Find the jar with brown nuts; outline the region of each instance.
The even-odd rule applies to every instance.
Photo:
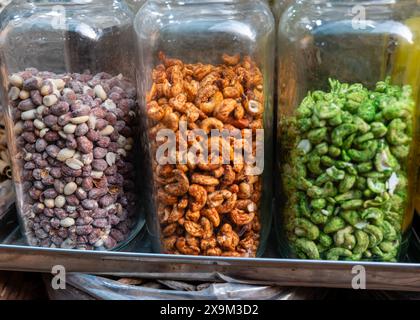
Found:
[[[172,254],[235,257],[254,257],[263,253],[271,223],[273,124],[273,89],[274,19],[265,1],[241,0],[228,0],[214,1],[202,0],[170,1],[148,1],[138,13],[134,24],[138,41],[138,74],[142,75],[138,82],[139,102],[144,136],[143,151],[148,163],[144,181],[147,183],[149,223],[155,239],[156,251]]]
[[[8,134],[8,146],[11,155],[18,210],[24,233],[30,245],[51,248],[94,250],[106,250],[117,249],[125,244],[141,229],[143,220],[139,213],[140,202],[136,182],[136,156],[135,135],[138,130],[137,117],[137,94],[132,67],[133,48],[133,14],[124,2],[111,0],[45,0],[35,1],[17,0],[7,7],[0,17],[1,25],[0,64],[2,84],[2,104],[7,107],[5,120]]]

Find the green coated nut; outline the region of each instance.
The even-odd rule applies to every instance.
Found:
[[[355,186],[357,190],[362,191],[366,189],[367,187],[367,179],[361,176],[358,176],[356,182]]]
[[[331,181],[325,183],[323,190],[324,194],[324,197],[328,197],[327,198],[331,197],[335,197],[337,194],[337,189]]]
[[[317,225],[321,225],[325,224],[328,220],[328,215],[326,215],[320,210],[318,211],[314,211],[316,212],[312,213],[311,218],[310,218],[313,223]]]
[[[343,123],[354,123],[356,126],[357,128],[357,125],[354,120],[355,120],[355,116],[349,112],[345,111],[343,111],[341,116],[342,116]],[[362,118],[361,120],[363,121]]]
[[[323,91],[319,90],[315,91],[314,91],[311,96],[312,100],[315,102],[319,101],[323,101],[325,98],[325,93]]]
[[[383,206],[386,201],[383,197],[378,196],[373,199],[365,201],[363,206],[365,207],[363,208],[374,207],[379,207]]]
[[[375,118],[376,112],[376,108],[373,102],[371,101],[366,101],[360,105],[357,110],[357,115],[365,121],[369,123],[373,121]]]
[[[307,194],[310,198],[322,198],[323,196],[323,192],[324,192],[323,188],[317,186],[313,186],[308,189]]]
[[[299,199],[299,204],[298,209],[300,213],[301,216],[309,218],[311,215],[311,211],[307,202],[304,196],[300,196]]]
[[[388,129],[383,123],[379,122],[374,122],[370,124],[371,126],[371,132],[374,136],[376,138],[381,138],[386,136]]]
[[[329,167],[326,171],[327,174],[332,180],[337,181],[343,180],[345,177],[345,172],[342,170],[337,169],[335,166]]]
[[[354,227],[362,222],[358,212],[354,210],[345,210],[340,213],[341,218],[342,218],[349,224]]]
[[[307,170],[305,165],[301,163],[297,163],[296,166],[295,165],[297,175],[301,176],[299,177],[304,177],[304,179],[307,175]]]
[[[325,155],[321,157],[321,164],[326,167],[330,167],[334,166],[335,162],[331,157]]]
[[[328,221],[324,227],[323,232],[326,234],[328,234],[336,232],[341,229],[345,227],[346,225],[345,221],[342,218],[338,217],[333,217]]]
[[[296,185],[299,190],[301,190],[305,191],[312,187],[313,186],[312,182],[311,182],[303,177],[299,177],[297,182]]]
[[[364,134],[370,131],[371,130],[371,126],[362,119],[360,117],[354,116],[352,119],[353,122],[356,126],[359,133]]]
[[[340,182],[339,187],[339,192],[341,193],[345,193],[351,190],[355,184],[356,182],[356,176],[354,175],[346,175],[344,179]]]
[[[303,132],[305,132],[311,129],[312,125],[312,123],[311,119],[299,119],[298,122],[299,129]]]
[[[300,237],[305,237],[310,240],[314,240],[318,238],[319,236],[319,230],[317,226],[308,220],[303,218],[297,218],[295,221],[295,234]]]
[[[361,217],[365,220],[373,221],[375,225],[379,225],[379,224],[383,223],[384,217],[384,213],[381,209],[373,207],[371,207],[362,211]]]
[[[312,110],[315,104],[315,102],[311,96],[308,96],[304,98],[301,104],[297,110],[296,113],[298,119],[306,118],[310,118],[312,115]]]
[[[384,241],[380,243],[379,248],[380,248],[382,252],[388,253],[393,252],[398,249],[399,242],[397,241]]]
[[[380,227],[382,230],[384,236],[384,240],[389,241],[394,241],[398,239],[398,235],[396,230],[393,225],[389,222],[385,220],[381,222]]]
[[[318,129],[314,129],[308,132],[308,138],[311,143],[316,145],[322,142],[327,138],[327,134],[328,134],[327,128],[316,128]]]
[[[380,152],[378,152],[375,158],[375,166],[378,172],[382,172],[395,171],[399,170],[400,166],[398,161],[391,152],[389,148],[390,147],[384,146]]]
[[[329,250],[326,256],[326,259],[329,260],[340,260],[340,258],[347,258],[352,256],[353,255],[352,251],[349,250],[344,248],[333,248]]]
[[[325,120],[323,120],[319,119],[314,113],[311,118],[311,128],[314,129],[325,127]]]
[[[392,145],[402,145],[409,144],[411,140],[405,132],[407,125],[401,119],[397,118],[397,119],[392,120],[388,127],[388,132],[386,137],[388,142]]]
[[[368,234],[361,230],[356,230],[355,233],[356,241],[356,245],[353,249],[353,253],[356,254],[363,254],[368,249],[370,242],[370,240]]]
[[[341,157],[343,161],[350,162],[352,160],[350,156],[348,154],[348,150],[342,150]]]
[[[346,150],[350,148],[353,144],[356,137],[356,133],[349,135],[343,142],[342,147],[342,148]]]
[[[337,115],[332,118],[328,119],[328,125],[332,127],[335,127],[343,123],[342,115],[340,114]]]
[[[388,84],[387,81],[380,81],[376,84],[375,91],[384,93],[388,88]]]
[[[344,124],[340,125],[333,130],[331,136],[332,142],[335,146],[340,147],[343,145],[344,141],[345,138],[351,135],[357,131],[357,129],[356,125],[349,123],[342,123]]]
[[[326,208],[327,202],[326,200],[322,198],[323,199],[313,199],[311,202],[311,207],[316,210],[318,209],[320,209],[318,210]]]
[[[405,161],[408,156],[409,156],[410,150],[410,146],[406,145],[401,145],[397,146],[391,146],[391,149],[390,147],[391,152],[397,159]]]
[[[308,161],[307,168],[308,168],[310,172],[317,175],[322,174],[321,163],[321,159],[318,155],[312,154],[308,157]]]
[[[362,198],[362,194],[360,191],[356,190],[353,190],[339,195],[335,197],[335,200],[338,202],[344,202],[350,200],[360,199]]]
[[[377,145],[378,145],[377,141],[373,140],[367,142],[364,149],[365,150],[361,150],[353,149],[348,150],[348,156],[354,161],[359,163],[366,162],[373,159],[375,157],[377,149]]]
[[[331,181],[331,180],[330,176],[326,173],[321,173],[323,174],[319,175],[315,181],[315,185],[317,186],[321,186],[330,181]]]
[[[337,247],[345,247],[350,250],[355,246],[350,246],[350,241],[352,240],[348,240],[352,237],[353,229],[353,227],[349,226],[346,227],[337,231],[334,235],[334,242]],[[355,239],[354,242],[355,244]]]
[[[360,145],[366,142],[374,139],[375,137],[373,133],[371,132],[369,132],[365,134],[358,137],[354,140],[354,142],[356,145]]]
[[[367,178],[367,183],[369,190],[370,190],[374,193],[380,194],[384,193],[386,189],[385,185],[386,184],[372,178]]]
[[[362,258],[362,254],[353,254],[353,255],[349,257],[345,257],[344,260],[345,261],[360,261]]]
[[[337,147],[333,146],[329,146],[328,155],[333,158],[335,158],[339,157],[341,153],[341,149]]]
[[[382,172],[373,171],[371,172],[370,172],[362,174],[363,177],[374,179],[381,179],[386,178],[386,174]]]
[[[397,250],[393,250],[390,252],[385,252],[381,250],[380,246],[378,246],[371,249],[371,250],[374,255],[378,257],[383,261],[395,262],[398,251]]]
[[[373,225],[368,225],[362,230],[364,231],[367,233],[368,233],[370,241],[369,248],[372,248],[376,246],[383,241],[383,233],[381,229],[380,228]]]
[[[332,238],[328,235],[322,232],[321,231],[319,238],[319,242],[324,248],[328,248],[332,246],[334,242]]]
[[[384,106],[382,111],[383,117],[387,120],[392,120],[398,118],[404,117],[405,113],[404,106],[401,106],[398,102],[394,102],[394,103]]]
[[[297,251],[304,254],[307,258],[315,260],[319,260],[320,259],[320,255],[317,247],[315,243],[315,242],[303,238],[299,238],[295,241],[294,245]]]
[[[325,101],[318,101],[315,106],[315,113],[319,118],[324,120],[333,118],[339,115],[341,111],[341,108],[337,105],[336,104]]]
[[[328,144],[324,142],[325,143],[322,143],[318,144],[315,148],[315,152],[320,156],[327,154],[329,149]]]
[[[321,256],[327,251],[329,250],[329,247],[326,247],[322,245],[319,242],[317,245],[318,252],[319,252]]]
[[[363,205],[363,200],[357,199],[353,200],[344,201],[341,205],[342,209],[345,210],[351,210],[361,208]]]

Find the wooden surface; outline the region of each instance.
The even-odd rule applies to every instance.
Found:
[[[40,274],[27,273],[9,272],[4,272],[0,271],[0,300],[33,300],[46,299],[47,297],[42,279]]]

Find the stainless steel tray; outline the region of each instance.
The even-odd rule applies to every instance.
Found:
[[[0,242],[5,244],[0,245],[0,269],[50,273],[54,265],[63,265],[68,273],[77,272],[108,275],[131,276],[150,278],[196,281],[218,281],[225,280],[261,284],[285,286],[320,287],[352,288],[352,282],[355,276],[352,272],[354,266],[364,266],[366,273],[366,288],[380,290],[420,291],[420,262],[416,256],[410,254],[411,263],[361,263],[289,260],[281,259],[274,257],[254,259],[222,258],[194,257],[154,254],[150,253],[149,241],[145,229],[125,250],[133,252],[84,252],[73,250],[62,250],[35,248],[22,245],[11,245],[20,243],[18,228],[13,223],[13,214],[0,224],[8,227],[8,231],[0,228]],[[409,250],[417,254],[420,249],[420,245],[412,240],[413,247]]]

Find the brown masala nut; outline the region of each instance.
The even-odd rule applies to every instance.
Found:
[[[226,130],[239,133],[239,137],[218,141],[213,138],[209,139],[209,158],[198,157],[198,163],[192,160],[191,155],[187,154],[185,163],[159,165],[160,159],[153,159],[154,180],[157,193],[158,211],[163,250],[167,253],[218,256],[235,256],[251,257],[255,256],[259,245],[259,213],[262,180],[261,176],[250,177],[246,173],[247,166],[234,160],[244,159],[235,155],[234,145],[245,147],[244,131],[249,128],[254,138],[258,129],[263,129],[264,100],[263,77],[255,62],[249,57],[223,55],[220,65],[198,63],[188,64],[181,60],[169,58],[160,52],[161,64],[157,65],[152,73],[153,84],[147,95],[146,109],[149,120],[149,134],[152,152],[156,152],[165,141],[155,141],[161,129],[169,129],[175,132],[178,144],[185,143],[189,148],[193,146],[202,151],[201,138],[196,136],[194,129],[200,129],[210,138],[212,130]],[[180,134],[182,122],[186,122],[187,133],[185,138]],[[255,138],[252,146],[245,146],[255,154],[256,146]],[[102,158],[101,149],[92,151],[98,158]],[[176,151],[177,161],[181,159],[180,153]],[[220,155],[227,155],[227,161]]]

